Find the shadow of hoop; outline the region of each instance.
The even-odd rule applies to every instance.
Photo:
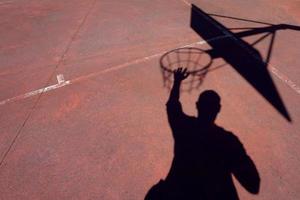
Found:
[[[160,65],[162,74],[163,82],[163,86],[170,90],[172,86],[173,78],[173,71],[180,67],[187,68],[187,72],[191,75],[187,79],[183,81],[181,90],[190,92],[195,89],[198,89],[202,83],[208,71],[208,69],[211,65],[213,60],[210,55],[210,54],[203,50],[199,48],[191,47],[183,47],[181,48],[177,48],[169,51],[162,55],[160,59]]]

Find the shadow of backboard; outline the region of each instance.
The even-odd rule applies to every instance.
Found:
[[[212,47],[208,52],[212,58],[222,58],[230,65],[250,84],[286,119],[291,122],[291,119],[285,106],[267,69],[267,65],[270,56],[270,52],[266,61],[264,61],[260,53],[252,46],[240,38],[244,36],[264,32],[277,30],[285,27],[283,25],[279,26],[270,26],[264,29],[262,28],[256,30],[252,30],[252,32],[247,31],[243,32],[245,34],[238,33],[234,33],[196,6],[192,4],[191,11],[191,20],[190,25],[192,29]],[[212,38],[224,36],[222,40],[211,40]]]

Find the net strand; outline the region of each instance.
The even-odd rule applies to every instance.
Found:
[[[198,89],[202,83],[205,76],[212,61],[210,56],[207,52],[195,47],[185,47],[183,48],[175,49],[168,52],[163,55],[160,60],[163,78],[164,84],[163,82],[164,87],[171,88],[173,80],[173,70],[179,67],[183,67],[187,68],[188,72],[190,73],[190,77],[182,83],[189,93],[194,89]],[[206,62],[206,64],[201,64],[201,62]]]

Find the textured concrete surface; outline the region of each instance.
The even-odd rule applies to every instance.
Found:
[[[300,1],[262,0],[264,1],[204,0],[185,1],[181,0],[154,1],[122,0],[81,0],[67,1],[47,0],[43,1],[27,0],[22,1],[14,0],[0,2],[0,120],[0,199],[99,199],[103,200],[126,199],[143,199],[150,187],[166,176],[169,170],[173,156],[173,140],[167,120],[165,105],[169,92],[164,86],[158,61],[162,53],[175,48],[195,43],[202,40],[190,27],[190,2],[209,13],[275,24],[300,25]],[[221,95],[222,109],[217,120],[218,124],[238,136],[255,163],[261,177],[261,187],[258,195],[250,195],[236,182],[240,199],[286,199],[291,200],[300,199],[299,121],[300,78],[299,59],[300,32],[295,30],[279,30],[276,35],[271,58],[268,68],[278,91],[293,121],[288,122],[250,85],[229,64],[207,74],[200,88],[189,93],[182,93],[183,109],[190,115],[196,115],[195,102],[199,93],[206,89],[213,89]],[[252,22],[219,17],[213,17],[228,28],[263,27],[264,25]],[[270,42],[267,38],[254,46],[265,58]],[[57,79],[58,74],[63,74],[66,84],[61,87]],[[260,35],[242,38],[250,43],[258,39]],[[221,58],[214,60],[212,68],[225,63]],[[43,92],[31,92],[53,85],[53,89]],[[201,43],[195,46],[204,49],[210,49],[210,45]],[[233,32],[242,31],[233,28]]]

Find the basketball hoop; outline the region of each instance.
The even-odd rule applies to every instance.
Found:
[[[162,73],[164,87],[171,89],[173,80],[173,71],[179,67],[186,68],[188,73],[190,74],[188,78],[182,82],[182,90],[191,92],[194,89],[198,89],[203,81],[204,78],[212,62],[211,56],[205,51],[201,49],[193,47],[184,47],[182,48],[178,48],[167,52],[161,56],[160,61],[160,65]]]

